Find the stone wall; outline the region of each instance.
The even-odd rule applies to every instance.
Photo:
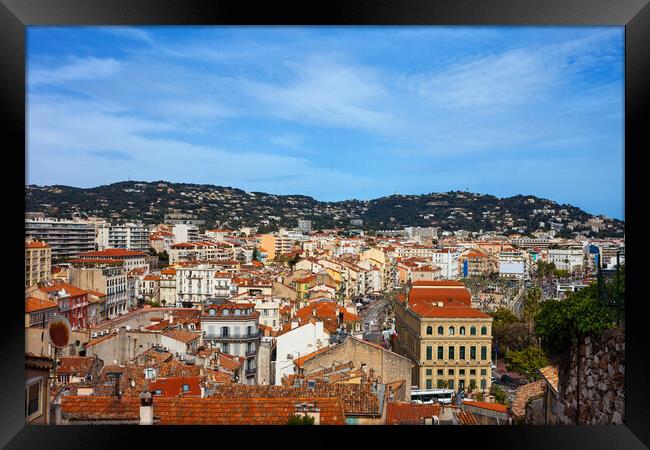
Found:
[[[624,331],[619,328],[606,331],[597,337],[586,337],[582,339],[580,349],[579,378],[578,373],[577,347],[575,345],[560,369],[558,386],[559,394],[558,423],[567,424],[576,424],[577,410],[579,411],[578,424],[621,424],[625,421],[624,402],[625,345],[624,340]]]

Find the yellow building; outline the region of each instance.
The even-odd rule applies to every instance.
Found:
[[[47,243],[40,241],[30,240],[25,242],[25,288],[38,284],[39,282],[49,280],[51,277],[51,248]]]
[[[397,338],[395,351],[415,361],[413,383],[418,383],[419,389],[433,389],[442,387],[469,392],[471,388],[487,393],[491,387],[492,317],[471,307],[471,295],[462,283],[447,281],[421,282],[414,283],[405,302],[404,296],[396,298],[395,313]]]

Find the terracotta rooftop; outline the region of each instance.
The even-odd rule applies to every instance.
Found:
[[[55,308],[58,310],[58,303],[54,301],[46,300],[34,297],[29,297],[25,299],[25,312],[30,313],[46,309]]]
[[[371,384],[329,384],[316,381],[313,388],[306,385],[297,387],[286,386],[261,385],[257,386],[238,384],[220,386],[215,389],[213,398],[298,398],[311,397],[330,398],[334,397],[342,399],[345,415],[381,415],[379,397],[373,393]]]
[[[468,411],[457,411],[456,416],[461,426],[462,425],[478,425],[478,423],[476,419],[472,413]]]
[[[169,329],[171,330],[166,330],[161,334],[170,338],[178,341],[187,344],[195,340],[200,338],[200,333],[196,332],[188,331],[177,329]]]
[[[155,396],[172,397],[176,397],[180,395],[195,396],[200,396],[201,394],[200,384],[203,377],[199,376],[194,376],[191,377],[158,378],[149,382],[147,390],[154,393]],[[187,385],[187,390],[182,389]],[[158,389],[161,393],[157,393]]]
[[[105,249],[105,250],[80,253],[79,256],[83,258],[90,257],[90,258],[105,257],[116,257],[123,258],[121,257],[147,256],[144,252],[133,251],[124,249]]]
[[[320,409],[320,425],[345,425],[345,417],[340,398],[324,398],[313,396],[294,398],[231,398],[227,399],[219,398],[154,398],[154,417],[160,425],[200,424],[205,425],[286,425],[289,417],[295,413],[297,404],[303,403],[314,404]]]
[[[557,394],[558,390],[558,386],[559,366],[557,365],[549,365],[539,369],[540,373],[546,381],[553,389]]]
[[[525,407],[529,399],[543,395],[544,387],[544,380],[540,380],[535,382],[529,383],[516,389],[515,393],[515,397],[512,404],[512,410],[515,416],[521,416],[525,415]]]
[[[427,405],[425,404],[413,404],[409,402],[388,402],[387,407],[385,425],[397,425],[420,424],[422,418],[426,417],[439,416],[441,412],[441,406],[436,404]]]
[[[28,249],[43,248],[47,248],[51,247],[46,243],[41,241],[33,241],[29,242],[25,242],[25,248]]]
[[[508,413],[508,407],[504,405],[498,403],[478,401],[469,401],[463,400],[463,404],[466,405],[489,410],[504,413]]]
[[[65,357],[60,357],[58,366],[56,370],[57,375],[62,374],[76,374],[80,376],[87,374],[92,368],[93,364],[99,360],[94,357],[85,357],[67,356]]]
[[[139,421],[140,415],[139,411],[140,403],[140,399],[134,397],[117,399],[116,397],[82,396],[64,396],[61,400],[61,410],[63,417],[69,420],[78,420],[109,421],[118,420]]]

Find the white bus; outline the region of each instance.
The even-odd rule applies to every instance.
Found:
[[[447,404],[451,404],[452,400],[452,394],[454,394],[454,390],[450,389],[425,389],[421,390],[419,389],[415,389],[411,391],[411,401],[415,403],[422,404],[432,404],[436,403]]]

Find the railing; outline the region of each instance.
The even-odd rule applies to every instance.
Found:
[[[246,350],[245,352],[245,356],[255,356],[256,354],[256,349],[251,349],[253,350]]]
[[[207,333],[203,335],[204,339],[230,340],[234,340],[253,339],[257,338],[261,336],[261,332],[258,332],[250,334],[230,334],[226,335],[222,334],[209,334]]]
[[[245,370],[245,374],[248,376],[256,374],[257,370],[257,368],[253,367],[255,368],[246,368]]]

